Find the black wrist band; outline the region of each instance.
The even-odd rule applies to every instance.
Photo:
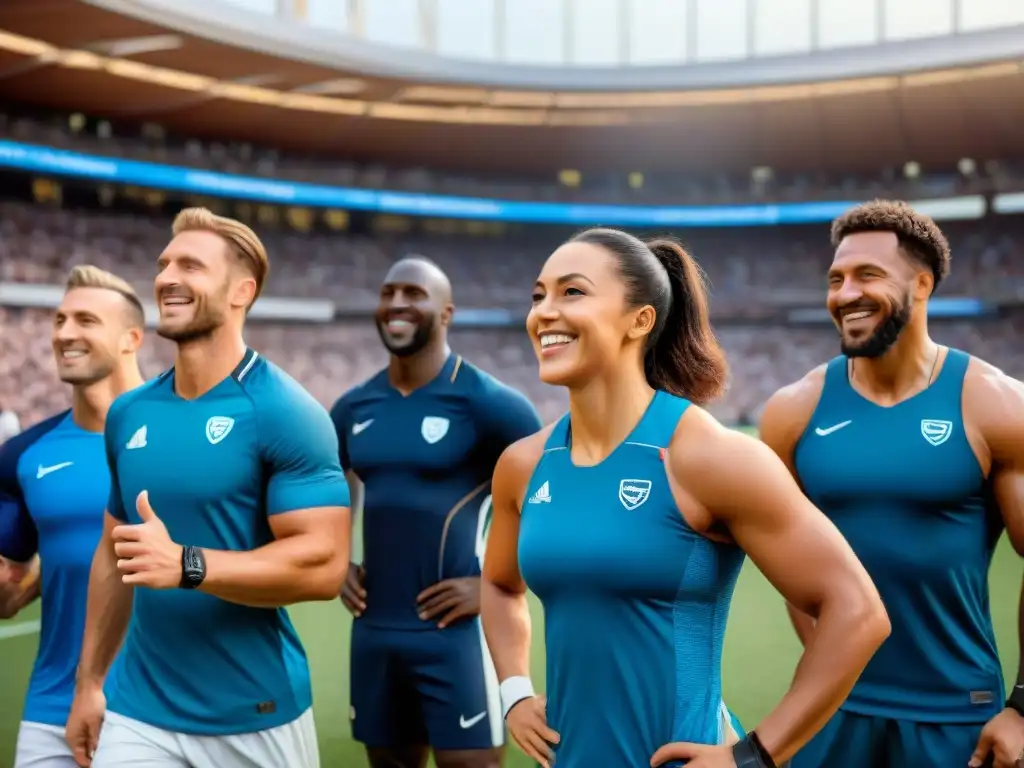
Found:
[[[199,587],[205,578],[206,572],[205,556],[200,548],[193,546],[182,546],[181,567],[182,572],[179,587],[183,589],[195,589]]]
[[[1005,703],[1005,707],[1014,710],[1024,718],[1024,685],[1015,685],[1011,691],[1009,697]]]
[[[771,756],[761,743],[756,733],[752,730],[746,737],[733,746],[733,755],[737,768],[778,768]]]

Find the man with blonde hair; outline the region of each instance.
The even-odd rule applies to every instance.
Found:
[[[91,266],[77,266],[70,272],[62,301],[55,312],[51,338],[58,376],[72,387],[72,407],[14,437],[0,447],[0,494],[12,501],[0,511],[0,618],[10,618],[39,596],[39,582],[45,582],[39,649],[30,682],[16,749],[15,768],[73,768],[75,761],[63,737],[75,687],[75,672],[85,620],[86,588],[92,556],[101,535],[110,484],[102,433],[109,408],[117,396],[143,383],[135,354],[142,343],[144,319],[141,301],[128,283],[112,274]]]
[[[339,464],[337,439],[328,412],[284,372],[247,347],[242,336],[246,314],[260,293],[270,265],[263,244],[248,226],[198,207],[182,211],[174,221],[171,241],[160,256],[154,294],[159,311],[158,334],[177,343],[175,367],[114,403],[105,433],[112,485],[103,534],[93,561],[78,684],[66,736],[80,765],[96,768],[187,768],[194,766],[269,768],[314,768],[319,765],[309,673],[304,651],[283,607],[301,601],[333,599],[340,591],[349,559],[349,491]],[[104,681],[124,638],[124,645],[104,696]]]

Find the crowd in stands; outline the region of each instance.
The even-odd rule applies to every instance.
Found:
[[[272,256],[272,269],[265,293],[272,296],[329,299],[341,306],[361,309],[375,304],[381,279],[391,263],[403,255],[425,254],[451,274],[457,286],[457,303],[463,307],[502,307],[527,311],[532,284],[543,262],[565,235],[545,228],[532,228],[503,238],[412,235],[393,237],[320,232],[302,234],[286,228],[255,225]],[[170,235],[170,217],[129,215],[119,211],[73,210],[0,201],[0,281],[59,284],[70,265],[89,263],[117,272],[149,295],[157,258]],[[753,306],[777,302],[781,291],[807,291],[816,305],[832,255],[827,224],[763,228],[695,229],[677,233],[708,274],[716,317],[733,317]],[[941,290],[941,296],[997,297],[1024,284],[1024,259],[1018,258],[1024,238],[1024,216],[991,216],[983,222],[955,222],[943,225],[954,253],[952,274]]]
[[[789,174],[761,169],[744,174],[683,174],[652,169],[625,168],[619,173],[583,173],[573,187],[559,181],[555,168],[549,178],[485,179],[422,168],[400,169],[346,162],[343,158],[301,157],[243,143],[220,143],[168,136],[159,125],[114,125],[110,122],[78,115],[0,112],[0,138],[109,156],[206,169],[235,174],[337,186],[516,200],[665,205],[708,205],[825,200],[858,200],[881,196],[918,199],[1024,190],[1024,168],[1011,161],[984,160],[961,167],[917,169],[917,174],[908,174],[904,168],[880,168],[876,174],[833,177],[823,173]]]
[[[387,359],[369,315],[387,267],[401,256],[420,252],[441,264],[452,277],[457,307],[515,307],[525,316],[533,278],[558,238],[542,229],[512,241],[462,238],[393,242],[362,236],[293,233],[260,229],[273,259],[266,295],[282,297],[326,297],[341,306],[361,307],[363,316],[327,324],[281,324],[250,320],[247,341],[299,380],[325,405],[384,365]],[[60,285],[71,265],[89,263],[110,269],[134,282],[144,298],[151,296],[156,258],[169,236],[170,220],[112,211],[79,211],[4,201],[0,205],[0,281]],[[831,253],[826,226],[693,232],[694,252],[711,277],[714,308],[768,300],[790,287],[808,288],[824,300],[824,274]],[[728,310],[717,331],[729,357],[733,376],[727,395],[711,409],[725,422],[753,420],[771,392],[838,353],[837,335],[830,325],[800,326],[728,322]],[[51,311],[44,309],[0,308],[0,407],[16,414],[24,427],[67,406],[68,392],[55,376],[50,345]],[[954,246],[953,276],[941,295],[970,295],[987,287],[1023,285],[1019,245],[1024,242],[1024,220],[998,217],[946,227]],[[529,395],[547,420],[555,419],[566,407],[565,392],[539,383],[535,356],[522,326],[502,329],[453,329],[451,346],[471,361]],[[1024,315],[980,322],[936,321],[932,330],[938,340],[981,356],[1017,377],[1024,377]],[[141,359],[145,375],[153,376],[171,365],[173,346],[150,333]]]

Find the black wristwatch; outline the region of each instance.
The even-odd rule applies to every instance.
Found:
[[[194,589],[199,587],[205,579],[206,573],[206,563],[204,554],[200,548],[192,546],[184,546],[182,550],[181,563],[182,574],[179,587],[183,589]]]
[[[1014,710],[1024,718],[1024,685],[1018,684],[1013,687],[1004,707]]]
[[[761,743],[756,733],[752,730],[748,735],[733,746],[733,755],[737,768],[785,768],[785,766],[777,766],[771,756]]]

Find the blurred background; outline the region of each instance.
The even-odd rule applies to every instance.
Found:
[[[387,266],[405,254],[425,254],[450,272],[458,309],[451,343],[463,355],[529,396],[549,421],[567,404],[563,392],[542,385],[522,326],[533,280],[549,252],[576,229],[603,223],[643,234],[672,233],[683,240],[710,276],[714,322],[733,367],[729,393],[712,410],[725,422],[750,429],[770,393],[838,352],[837,337],[824,310],[829,221],[854,203],[877,196],[904,199],[936,219],[953,244],[953,275],[930,304],[933,335],[1021,376],[1024,364],[1024,4],[1000,0],[114,0],[3,0],[0,4],[0,430],[15,431],[68,406],[68,392],[54,375],[49,340],[50,315],[68,267],[86,262],[114,270],[151,297],[155,263],[177,209],[200,204],[253,225],[269,247],[273,264],[266,292],[250,317],[249,343],[301,381],[325,406],[387,362],[369,315]],[[791,677],[797,649],[780,600],[754,569],[746,570],[737,595],[725,661],[726,700],[750,726],[766,713]],[[363,766],[362,749],[348,738],[348,621],[337,605],[298,606],[293,612],[311,654],[324,766]],[[38,626],[31,610],[0,626],[0,767],[9,764]],[[1016,667],[1015,611],[1021,564],[1003,545],[993,570],[993,605],[1007,671]],[[172,348],[154,335],[145,345],[144,373],[154,376],[172,361]],[[537,632],[536,675],[544,677],[542,633]]]

